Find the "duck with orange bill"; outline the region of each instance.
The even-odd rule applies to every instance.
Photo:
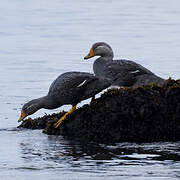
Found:
[[[127,87],[134,86],[145,85],[151,83],[157,83],[162,85],[164,83],[164,79],[156,75],[152,72],[146,68],[139,64],[133,61],[124,59],[116,60],[113,59],[114,55],[113,51],[111,47],[111,46],[104,42],[98,42],[94,44],[93,44],[89,52],[84,58],[85,60],[91,58],[95,56],[101,56],[95,60],[93,65],[93,69],[96,76],[105,79],[107,78],[112,80],[112,85],[117,86],[123,86]]]
[[[76,110],[76,105],[83,100],[90,98],[94,98],[95,95],[100,92],[104,89],[110,86],[110,81],[96,77],[92,74],[84,72],[67,72],[62,74],[50,85],[49,91],[47,95],[30,101],[23,106],[22,108],[21,115],[18,121],[18,122],[22,121],[28,116],[33,114],[37,111],[42,108],[49,109],[54,109],[58,108],[63,105],[71,104],[72,106],[71,110],[58,120],[54,125],[56,128],[65,120],[67,115],[71,114],[72,112]]]

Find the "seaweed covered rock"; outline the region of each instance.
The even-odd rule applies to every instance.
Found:
[[[173,80],[169,79],[161,86],[154,84],[134,88],[116,89],[111,89],[101,95],[101,97],[95,100],[89,105],[85,105],[77,110],[67,117],[67,118],[57,130],[53,125],[55,121],[63,115],[62,113],[58,114],[54,114],[51,116],[45,116],[42,118],[34,120],[38,126],[38,122],[45,122],[43,128],[45,133],[49,134],[60,135],[73,139],[78,139],[82,141],[109,142],[121,142],[125,141],[132,142],[142,142],[165,141],[176,141],[180,140],[180,80]],[[20,126],[25,127],[26,122]]]
[[[57,114],[55,113],[51,115],[45,115],[45,116],[34,119],[29,118],[23,121],[22,124],[19,125],[18,128],[36,129],[45,129],[49,123],[54,123],[63,116],[66,112],[62,111],[64,112],[61,112]]]

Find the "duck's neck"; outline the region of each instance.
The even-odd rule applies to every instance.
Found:
[[[102,56],[100,57],[94,61],[93,68],[93,72],[94,70],[95,75],[99,76],[103,77],[102,76],[104,72],[104,68],[105,70],[106,65],[112,61],[113,61],[113,56]]]
[[[56,104],[54,103],[52,98],[51,97],[47,95],[48,96],[44,96],[37,99],[32,100],[34,105],[35,103],[36,105],[37,110],[42,109],[40,108],[51,109],[57,108]]]
[[[108,50],[104,52],[100,55],[102,58],[103,58],[111,60],[113,60],[114,54],[112,50]]]

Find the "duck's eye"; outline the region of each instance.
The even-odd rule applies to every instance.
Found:
[[[25,109],[29,109],[28,110],[33,108],[35,106],[33,104],[29,106]]]
[[[22,110],[26,111],[28,107],[28,106],[22,108],[24,109]]]
[[[24,107],[23,110],[26,112],[28,112],[32,110],[33,108],[33,103],[32,105]]]

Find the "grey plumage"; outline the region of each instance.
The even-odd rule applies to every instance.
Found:
[[[110,84],[108,80],[101,80],[100,78],[96,77],[92,74],[83,72],[68,72],[61,75],[51,84],[48,95],[49,96],[59,105],[70,104],[75,105],[81,101],[91,97],[98,93],[109,86],[109,84]]]
[[[101,91],[109,86],[110,86],[110,82],[107,80],[103,80],[99,78],[94,76],[93,74],[82,72],[67,72],[62,74],[55,80],[54,80],[49,89],[49,91],[47,95],[30,101],[24,105],[22,109],[26,116],[34,113],[38,110],[42,108],[49,109],[54,109],[66,104],[71,104],[73,107],[81,101],[89,98],[94,96]]]
[[[165,81],[164,80],[153,73],[152,72],[141,65],[133,61],[123,59],[119,60],[113,60],[113,56],[114,56],[112,48],[107,44],[103,42],[99,42],[94,44],[91,48],[94,54],[93,56],[86,56],[85,59],[91,58],[92,57],[97,55],[101,56],[97,59],[96,59],[93,65],[93,69],[96,76],[99,77],[106,79],[107,78],[111,79],[112,83],[112,85],[125,86],[140,85],[144,85],[151,82],[155,82],[161,84]]]

